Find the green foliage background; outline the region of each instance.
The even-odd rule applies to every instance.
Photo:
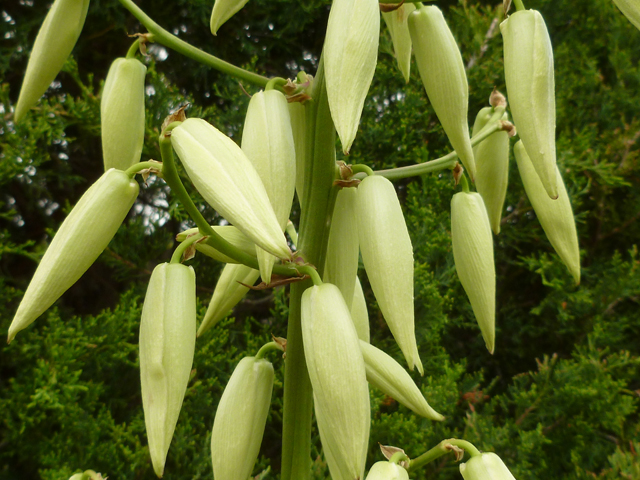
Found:
[[[414,377],[433,406],[447,417],[441,424],[423,420],[375,390],[371,390],[373,419],[369,463],[381,459],[376,442],[403,447],[413,458],[447,437],[464,438],[501,456],[518,479],[640,479],[638,397],[640,390],[640,258],[636,249],[640,233],[640,170],[637,141],[640,136],[640,34],[608,0],[529,0],[525,5],[543,12],[555,50],[558,162],[572,200],[582,250],[582,284],[577,288],[547,240],[524,193],[514,161],[511,165],[510,182],[501,234],[495,240],[497,283],[497,348],[493,357],[485,349],[468,302],[455,273],[451,249],[449,204],[454,188],[448,172],[396,182],[414,244],[416,324],[425,377]],[[128,219],[96,265],[41,318],[0,351],[0,480],[63,479],[88,467],[117,479],[154,479],[148,452],[139,388],[137,341],[141,306],[150,271],[171,255],[174,235],[190,223],[160,180],[150,177]],[[125,54],[131,40],[125,34],[142,31],[134,18],[114,0],[92,0],[85,29],[63,73],[22,125],[13,125],[10,112],[16,100],[31,46],[49,3],[40,0],[3,3],[0,56],[0,332],[5,333],[37,263],[65,215],[102,171],[99,111],[100,89],[111,60]],[[313,74],[320,54],[330,2],[322,0],[304,2],[253,0],[212,38],[208,30],[211,0],[140,1],[141,5],[156,21],[185,40],[230,61],[266,75],[294,76],[299,68]],[[165,479],[211,479],[209,433],[220,394],[239,358],[255,353],[271,334],[286,335],[287,291],[252,293],[228,319],[198,341],[193,374],[169,455]],[[414,63],[411,82],[406,86],[394,63],[390,38],[383,26],[378,66],[349,162],[363,162],[380,169],[436,158],[451,148],[427,100]],[[142,159],[159,158],[156,140],[160,124],[169,111],[189,101],[189,116],[202,116],[238,140],[248,99],[235,81],[155,45],[147,58],[147,136]],[[486,103],[493,86],[505,92],[499,26],[503,13],[498,1],[439,1],[461,47],[470,83],[470,121]],[[265,470],[263,479],[278,477],[283,361],[273,353],[277,376],[272,408],[255,474]],[[369,305],[373,343],[400,358],[361,269]],[[208,302],[221,266],[196,256],[200,315]],[[448,456],[412,476],[416,478],[460,479],[456,463]],[[329,476],[316,439],[313,453],[315,479]],[[219,220],[209,208],[206,212],[212,222]]]

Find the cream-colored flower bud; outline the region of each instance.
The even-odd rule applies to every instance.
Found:
[[[451,204],[451,231],[454,260],[459,279],[468,297],[488,350],[493,353],[495,345],[495,301],[496,281],[493,248],[493,239],[485,205],[480,194],[474,193],[459,192],[453,196]]]
[[[364,477],[364,472],[370,426],[370,403],[364,363],[359,346],[359,341],[347,307],[338,288],[330,283],[308,288],[303,294],[301,302],[301,317],[303,340],[306,361],[314,396],[315,413],[323,449],[332,479],[337,480],[352,480]]]
[[[194,185],[208,203],[259,246],[280,258],[289,258],[291,254],[284,235],[270,202],[268,195],[256,170],[241,149],[228,137],[202,119],[190,118],[171,131],[171,141]]]
[[[430,406],[413,380],[403,367],[390,356],[381,350],[361,340],[360,346],[365,364],[367,380],[373,386],[419,415],[432,420],[440,421],[445,418]]]
[[[214,480],[246,480],[250,477],[260,449],[270,405],[274,378],[274,368],[268,360],[245,357],[237,365],[223,393],[215,415],[211,440],[211,450]]]
[[[291,209],[295,190],[296,173],[296,155],[289,111],[285,96],[277,90],[268,90],[255,93],[251,99],[245,120],[242,138],[242,150],[254,166],[262,181],[278,221],[284,233]],[[276,258],[259,247],[256,248],[262,278],[265,283],[270,283],[272,269]]]
[[[467,116],[468,112],[468,84],[460,50],[440,10],[435,6],[424,6],[409,15],[409,28],[420,75],[428,97],[449,140],[469,174],[474,178],[476,170],[472,148],[470,141]]]
[[[307,107],[299,102],[293,102],[288,104],[289,111],[296,155],[296,179],[295,188],[300,205],[303,206],[304,184],[304,174],[307,155],[306,128],[306,123]]]
[[[355,283],[357,276],[359,257],[359,242],[357,224],[355,218],[356,212],[357,192],[356,188],[343,188],[338,192],[331,223],[323,277],[323,281],[337,286],[340,290],[347,305],[351,305],[353,300]]]
[[[535,171],[530,158],[522,142],[518,141],[514,147],[514,152],[520,174],[528,197],[544,231],[551,244],[573,277],[576,284],[580,284],[580,254],[575,222],[569,197],[561,175],[557,167],[556,171],[558,191],[558,197],[555,201],[548,197],[540,180]]]
[[[379,6],[377,0],[333,0],[328,21],[323,53],[327,94],[332,118],[342,145],[343,152],[347,155],[356,136],[366,96],[372,81],[377,62],[380,27]]]
[[[640,30],[640,1],[636,0],[614,0],[614,2],[620,10],[635,27]]]
[[[125,170],[139,162],[143,146],[145,129],[145,84],[146,66],[134,58],[118,58],[112,63],[105,82],[101,100],[101,127],[103,160],[105,169],[114,168]]]
[[[158,477],[162,477],[167,455],[180,412],[190,375],[194,354],[196,335],[196,285],[195,274],[192,268],[186,265],[165,263],[157,266],[151,276],[144,303],[140,328],[140,363],[142,398],[149,448],[154,470]]]
[[[379,461],[372,466],[367,475],[366,480],[410,480],[406,469],[397,464],[386,461]]]
[[[465,463],[460,463],[460,471],[464,480],[515,480],[514,477],[501,459],[494,453],[488,452],[472,457]]]
[[[15,122],[19,123],[31,107],[33,107],[48,88],[62,68],[76,43],[84,24],[90,0],[55,0],[44,21],[37,35],[29,60],[14,115]]]
[[[549,196],[554,199],[558,197],[558,190],[555,170],[556,164],[555,132],[556,128],[554,65],[552,46],[545,23],[540,13],[534,10],[521,10],[512,14],[500,25],[504,46],[504,66],[507,91],[511,112],[520,138],[530,154],[531,161]]]
[[[68,289],[73,285],[96,260],[112,239],[132,206],[139,192],[139,184],[122,171],[111,169],[103,174],[83,195],[60,227],[39,264],[9,328],[8,343],[12,341],[16,334],[34,321],[43,313]]]
[[[218,29],[236,13],[244,7],[248,0],[215,0],[214,6],[212,12],[210,22],[210,27],[212,35],[217,35]]]
[[[354,293],[350,311],[351,317],[357,332],[359,339],[368,343],[370,342],[370,332],[369,317],[366,302],[360,280],[357,276],[356,279]]]
[[[211,226],[212,229],[225,240],[248,255],[256,256],[256,251],[255,243],[250,240],[247,236],[234,226],[226,225],[224,226]],[[237,261],[223,254],[213,247],[204,242],[199,242],[195,244],[196,250],[220,262],[237,264]],[[201,235],[198,228],[195,227],[179,233],[176,237],[177,242],[181,242],[194,235]]]
[[[503,207],[506,196],[508,181],[509,155],[509,133],[502,130],[494,133],[474,147],[474,155],[476,163],[476,186],[483,199],[489,218],[491,227],[495,234],[499,234]],[[482,130],[492,115],[493,111],[492,107],[486,107],[479,112],[473,127],[472,133],[473,137]],[[508,122],[508,114],[505,112],[501,119]]]
[[[409,82],[410,76],[410,71],[412,44],[408,24],[408,17],[416,8],[413,3],[405,3],[395,10],[390,12],[382,12],[382,17],[384,20],[391,36],[395,55],[398,67],[407,83]]]
[[[203,320],[199,327],[197,334],[199,336],[215,325],[229,314],[235,306],[246,294],[250,289],[244,285],[252,286],[259,277],[259,272],[242,264],[226,264],[216,285],[213,295],[206,312]]]
[[[359,242],[364,265],[372,288],[386,322],[390,330],[403,353],[410,369],[417,367],[419,372],[423,375],[423,368],[418,352],[415,334],[413,294],[414,289],[413,280],[413,252],[411,242],[402,211],[394,186],[389,180],[380,176],[368,176],[359,184],[358,191],[356,215],[358,223]]]

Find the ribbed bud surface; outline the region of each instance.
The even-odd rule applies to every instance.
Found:
[[[386,461],[380,461],[373,465],[367,475],[366,480],[410,480],[406,469],[394,463]]]
[[[515,480],[514,477],[501,459],[493,452],[479,454],[481,455],[470,458],[466,463],[460,463],[460,471],[464,480]]]
[[[382,12],[382,17],[384,20],[391,36],[395,55],[398,67],[407,83],[409,82],[410,76],[410,69],[412,48],[412,44],[408,24],[408,17],[416,8],[414,4],[410,3],[405,3],[396,10],[389,12]]]

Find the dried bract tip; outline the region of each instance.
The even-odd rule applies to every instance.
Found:
[[[452,171],[456,187],[459,183],[460,179],[463,175],[464,169],[460,163],[457,163],[453,170]]]
[[[495,108],[500,107],[505,107],[505,109],[507,105],[507,101],[505,96],[495,88],[494,88],[490,96],[489,102],[491,106]]]
[[[507,132],[510,138],[514,137],[517,133],[517,131],[515,125],[509,121],[503,120],[501,121],[500,122],[501,130]]]

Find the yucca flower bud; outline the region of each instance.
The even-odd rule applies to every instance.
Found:
[[[370,332],[369,317],[366,302],[360,280],[356,277],[355,287],[350,312],[359,339],[368,343],[370,340]]]
[[[226,264],[216,285],[213,295],[206,312],[203,320],[198,329],[197,335],[200,336],[228,315],[239,301],[245,296],[250,289],[244,285],[252,286],[259,277],[259,272],[249,267],[242,264]]]
[[[268,90],[254,94],[249,104],[242,136],[242,150],[254,166],[262,181],[282,231],[285,230],[291,209],[295,190],[296,173],[296,155],[287,100],[283,94],[276,90]],[[257,247],[257,254],[262,278],[265,283],[270,283],[272,269],[275,262],[274,256]]]
[[[302,206],[303,202],[304,188],[304,174],[307,155],[306,134],[306,106],[299,102],[288,103],[288,107],[290,115],[292,131],[296,155],[296,186],[295,188],[300,205]]]
[[[353,300],[355,283],[357,276],[359,257],[359,242],[357,224],[354,220],[356,212],[357,190],[353,188],[343,188],[338,192],[334,208],[329,235],[328,245],[323,276],[323,281],[337,286],[340,290],[347,305],[351,305]]]
[[[435,6],[423,6],[409,15],[409,29],[419,72],[429,100],[449,140],[471,177],[475,178],[476,169],[470,140],[467,116],[468,112],[468,84],[460,50],[440,10]]]
[[[413,3],[405,3],[395,10],[390,12],[382,12],[382,17],[384,20],[391,36],[395,55],[398,67],[407,83],[409,82],[410,76],[410,71],[412,44],[408,24],[408,17],[416,8]]]
[[[217,35],[217,32],[220,27],[236,13],[244,7],[248,0],[215,0],[214,6],[212,12],[210,22],[210,27],[212,35]]]
[[[333,0],[328,21],[323,53],[327,95],[332,118],[342,145],[343,153],[348,154],[356,135],[366,96],[373,78],[377,62],[380,24],[379,6],[377,0]]]
[[[640,30],[640,2],[637,0],[614,0],[614,2],[620,10],[635,27]]]
[[[157,265],[151,276],[144,303],[140,328],[140,362],[142,401],[150,453],[154,470],[158,477],[162,477],[168,451],[179,415],[189,379],[194,355],[196,332],[196,283],[194,270],[190,267],[182,264],[165,264]]]
[[[460,463],[460,471],[464,480],[515,480],[514,477],[501,459],[494,453],[488,452],[472,457],[465,463]]]
[[[216,411],[211,438],[211,450],[214,480],[246,480],[250,477],[260,449],[270,405],[274,378],[274,368],[268,360],[245,357],[238,364],[225,388]]]
[[[384,461],[379,461],[372,466],[367,475],[366,480],[410,480],[406,469],[395,463]]]
[[[493,248],[493,240],[487,212],[481,195],[477,193],[458,192],[453,196],[451,204],[451,231],[454,260],[459,279],[468,297],[488,350],[493,353],[495,345],[495,299],[496,283]]]
[[[504,66],[507,91],[510,107],[518,133],[525,147],[529,153],[536,172],[540,178],[548,195],[553,199],[557,198],[558,190],[555,169],[556,162],[555,133],[556,128],[555,107],[554,63],[552,46],[545,23],[540,13],[534,10],[521,10],[512,14],[500,25],[504,46]]]
[[[146,66],[134,58],[118,58],[112,63],[105,82],[101,100],[101,127],[103,160],[105,169],[114,168],[125,170],[139,162],[143,146],[145,129],[145,90],[144,86],[146,71]]]
[[[19,123],[31,107],[33,107],[45,92],[60,71],[75,45],[83,27],[89,6],[89,0],[55,0],[44,21],[39,31],[32,49],[14,115],[15,122]]]
[[[234,226],[226,225],[224,226],[211,226],[212,229],[225,240],[248,255],[256,256],[256,250],[255,243],[250,240],[246,235]],[[196,250],[222,263],[238,263],[237,261],[223,254],[210,245],[204,242],[197,242],[195,245]],[[176,237],[177,242],[181,242],[194,235],[201,235],[198,228],[195,227],[179,233]]]
[[[359,184],[356,214],[360,247],[363,261],[370,283],[380,308],[390,330],[403,353],[410,369],[417,367],[419,372],[423,375],[423,368],[418,352],[415,334],[413,294],[413,252],[411,242],[400,204],[393,183],[381,176],[368,176]]]
[[[360,339],[360,347],[365,364],[367,380],[373,386],[419,415],[432,420],[440,421],[445,418],[430,406],[413,380],[403,367],[390,356],[381,350]]]
[[[535,171],[528,153],[520,140],[514,147],[514,152],[520,174],[526,192],[543,229],[552,246],[568,269],[574,279],[576,284],[580,284],[580,254],[575,222],[569,197],[561,175],[557,167],[555,168],[556,172],[558,191],[558,200],[553,200],[548,197],[540,180]]]
[[[61,225],[39,264],[9,328],[8,342],[12,341],[16,334],[28,326],[50,307],[63,293],[73,285],[96,260],[112,239],[132,206],[139,192],[139,184],[122,171],[111,169],[103,174],[85,193]]]
[[[309,376],[313,390],[316,418],[323,448],[332,480],[352,480],[364,477],[364,472],[370,426],[370,403],[364,363],[356,331],[349,314],[349,310],[338,288],[331,284],[325,283],[319,286],[310,287],[303,293],[301,303],[301,319],[304,349]]]
[[[482,196],[488,215],[491,227],[495,234],[499,234],[502,215],[502,211],[507,189],[508,181],[509,153],[509,133],[502,130],[493,134],[474,147],[474,155],[477,169],[475,181],[478,192]],[[487,106],[479,112],[473,127],[472,133],[473,137],[482,130],[492,116],[493,108]],[[505,122],[509,119],[506,111],[502,117]]]
[[[274,212],[263,184],[255,168],[240,148],[228,137],[202,119],[190,118],[171,131],[171,142],[196,188],[207,202],[231,223],[237,227],[258,245],[279,258],[289,258],[291,254],[284,235]]]

